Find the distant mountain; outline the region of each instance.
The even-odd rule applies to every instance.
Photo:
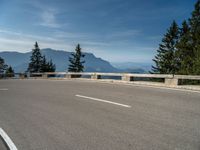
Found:
[[[31,54],[31,52],[24,53],[14,52],[0,52],[0,56],[4,59],[7,64],[12,66],[14,68],[15,72],[23,72],[27,69]],[[88,72],[119,72],[119,70],[114,67],[108,62],[100,58],[95,57],[92,53],[84,53],[85,55],[84,60],[87,62],[83,65],[85,65],[85,71]],[[52,59],[52,60],[56,65],[56,71],[66,71],[68,67],[69,62],[68,61],[69,57],[71,54],[71,52],[69,52],[61,50],[55,50],[48,48],[47,49],[43,49],[41,50],[42,54],[46,56],[47,59]]]
[[[84,60],[87,62],[84,64],[85,68],[84,72],[125,72],[140,73],[144,73],[145,71],[141,68],[136,68],[122,69],[114,67],[107,61],[104,60],[100,58],[98,58],[91,53],[84,53],[85,55]],[[0,57],[4,58],[6,64],[10,65],[14,68],[15,72],[23,72],[27,70],[27,69],[31,54],[31,52],[24,53],[14,52],[10,52],[6,51],[4,52],[0,52]],[[55,50],[48,48],[41,50],[42,54],[46,56],[47,59],[52,59],[53,63],[57,64],[56,65],[56,71],[66,71],[68,67],[69,63],[68,59],[71,54],[71,52],[69,52],[61,50]]]
[[[150,71],[151,69],[152,64],[150,63],[144,63],[128,62],[121,62],[123,63],[116,62],[112,62],[111,65],[119,69],[124,70],[128,70],[126,71],[131,72],[132,69],[134,72],[138,72],[136,71],[140,72],[144,71],[144,74],[146,71],[146,73]]]

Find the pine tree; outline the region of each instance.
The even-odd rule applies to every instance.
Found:
[[[152,72],[150,73],[163,74],[175,74],[177,71],[178,70],[176,53],[177,49],[176,50],[176,45],[178,41],[179,35],[179,29],[177,24],[174,20],[169,29],[168,28],[166,35],[165,33],[163,40],[162,38],[162,42],[159,46],[159,49],[157,50],[157,54],[153,60],[155,62],[155,66],[152,66]]]
[[[6,66],[4,59],[0,57],[0,74],[4,73],[7,68],[7,64]]]
[[[47,63],[45,55],[42,57],[42,62],[40,72],[48,72],[47,69]]]
[[[50,60],[47,64],[48,68],[48,72],[55,72],[56,68],[55,63],[54,65],[51,58]]]
[[[53,64],[52,59],[48,62],[47,61],[45,55],[44,55],[42,59],[41,72],[55,72],[55,68],[56,70],[55,64]]]
[[[84,69],[83,63],[85,63],[85,61],[82,61],[81,57],[82,58],[86,55],[82,54],[80,46],[80,45],[79,43],[76,47],[75,52],[71,54],[73,56],[69,58],[70,66],[69,64],[68,71],[71,72],[82,72]]]
[[[191,29],[191,42],[194,54],[193,63],[194,63],[193,68],[193,74],[200,75],[200,0],[198,0],[195,5],[195,8],[193,12],[192,11],[192,16],[189,20]]]
[[[182,22],[182,28],[180,28],[180,36],[179,43],[178,41],[176,48],[177,46],[177,50],[178,66],[178,74],[180,74],[187,75],[192,73],[193,63],[194,54],[191,43],[190,40],[191,42],[190,28],[186,20]]]
[[[28,71],[32,73],[35,72],[41,72],[42,60],[42,55],[39,47],[37,41],[34,46],[35,47],[32,51],[32,54],[30,58],[30,62],[28,67]]]
[[[6,70],[6,77],[14,77],[14,71],[12,67],[10,65]]]

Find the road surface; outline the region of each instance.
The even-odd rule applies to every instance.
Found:
[[[200,93],[159,88],[102,83],[86,81],[54,80],[0,80],[0,126],[9,136],[19,150],[170,150],[200,150]]]
[[[7,150],[7,148],[2,138],[0,138],[0,150]]]

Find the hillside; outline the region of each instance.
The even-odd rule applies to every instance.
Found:
[[[31,54],[31,52],[24,53],[14,52],[0,52],[0,56],[4,59],[7,64],[12,66],[14,68],[15,72],[22,72],[26,71]],[[83,53],[85,54],[85,58],[83,59],[87,62],[83,65],[85,65],[85,71],[88,72],[119,72],[119,70],[115,68],[108,62],[100,58],[95,57],[92,53]],[[55,50],[48,48],[46,49],[42,49],[41,52],[45,55],[47,59],[52,59],[55,64],[56,64],[56,71],[66,71],[69,63],[68,61],[69,57],[71,54],[71,52],[64,51],[60,50]]]
[[[85,67],[85,72],[122,72],[143,73],[145,72],[144,69],[140,68],[133,68],[125,69],[113,67],[108,61],[102,59],[95,56],[94,54],[90,53],[84,53],[85,55],[84,60],[86,61],[84,65]],[[31,52],[24,53],[16,52],[10,52],[6,51],[4,52],[0,52],[0,57],[4,58],[6,64],[10,65],[14,68],[15,72],[25,72],[28,66],[28,64],[31,54]],[[71,54],[71,52],[69,52],[61,50],[56,50],[48,48],[41,50],[42,54],[46,56],[47,59],[52,59],[53,61],[56,65],[56,71],[66,71],[68,67],[69,63],[68,59]]]

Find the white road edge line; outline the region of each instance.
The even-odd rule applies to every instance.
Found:
[[[117,105],[122,107],[131,108],[131,107],[132,106],[128,105],[123,104],[110,101],[97,98],[89,97],[81,95],[76,95],[76,97],[78,97],[92,100],[106,103]]]
[[[1,127],[0,130],[0,135],[3,139],[4,141],[7,145],[9,149],[10,150],[18,150],[15,145],[6,133]]]
[[[4,88],[2,89],[0,89],[0,91],[7,91],[9,89]]]

